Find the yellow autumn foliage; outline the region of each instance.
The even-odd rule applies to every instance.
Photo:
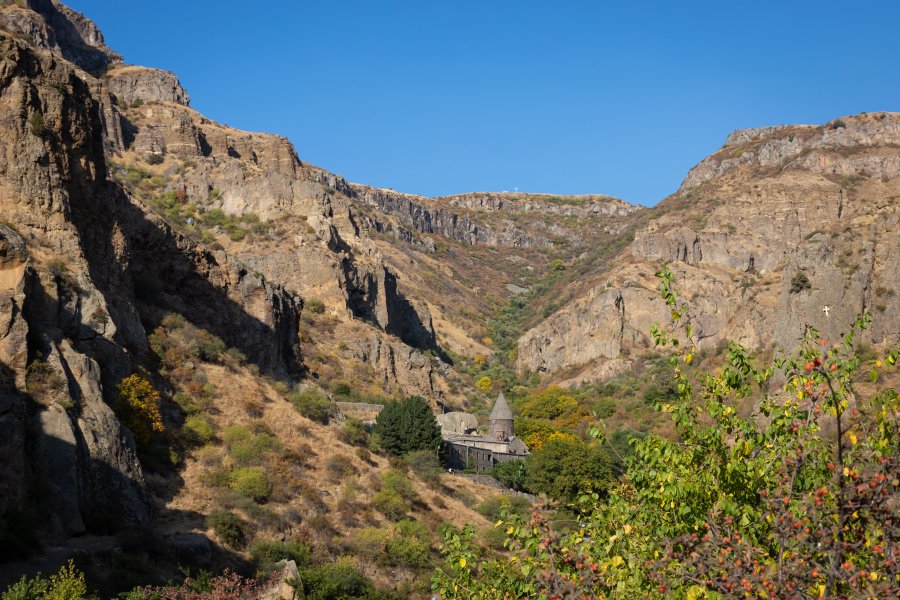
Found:
[[[151,441],[154,432],[163,432],[164,428],[160,411],[160,395],[149,382],[135,373],[121,380],[117,387],[119,392],[117,401],[115,405],[115,411],[125,426],[129,428],[140,442],[145,443]]]

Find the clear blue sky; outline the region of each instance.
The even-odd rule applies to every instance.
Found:
[[[839,2],[827,0],[634,1],[430,0],[271,0],[264,2],[193,0],[67,0],[101,26],[110,45],[132,63],[175,71],[191,94],[193,106],[212,119],[243,129],[284,134],[295,143],[301,158],[358,182],[431,196],[482,190],[612,194],[633,202],[653,204],[675,190],[690,167],[718,148],[732,129],[786,123],[821,123],[846,114],[899,109],[900,3],[894,0]]]

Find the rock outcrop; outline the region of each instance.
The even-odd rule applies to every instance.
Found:
[[[190,98],[175,75],[169,72],[150,68],[131,66],[123,66],[107,72],[107,84],[110,92],[124,105],[131,105],[149,102],[170,102],[186,106],[190,103]]]

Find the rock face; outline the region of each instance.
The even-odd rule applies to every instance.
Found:
[[[481,245],[517,248],[541,248],[551,246],[553,242],[547,235],[548,223],[539,228],[524,228],[506,217],[516,213],[532,213],[574,217],[625,217],[639,208],[609,196],[553,196],[545,194],[477,193],[433,199],[355,184],[350,184],[353,200],[378,210],[376,214],[394,217],[401,225],[420,233],[438,235],[469,245]],[[573,234],[563,229],[553,230],[548,233],[564,236]]]
[[[900,341],[900,314],[897,265],[900,180],[900,114],[882,113],[849,117],[818,127],[779,127],[733,133],[724,148],[692,169],[679,193],[662,202],[612,269],[592,275],[598,283],[520,339],[518,364],[521,369],[551,372],[581,368],[599,375],[599,365],[620,359],[648,345],[649,326],[666,320],[652,275],[663,262],[675,264],[678,288],[691,305],[700,347],[712,350],[725,340],[735,340],[757,350],[773,343],[786,350],[795,347],[807,326],[817,327],[827,339],[835,339],[861,310],[871,310],[874,319],[864,343],[892,345]]]
[[[99,29],[93,22],[62,4],[56,0],[27,0],[23,6],[10,7],[1,14],[3,28],[23,36],[41,48],[52,51],[84,70],[94,75],[101,75],[110,64],[121,58],[106,47],[103,36]]]
[[[130,66],[124,66],[108,72],[108,79],[107,84],[111,93],[120,101],[127,105],[146,102],[170,102],[185,106],[189,104],[189,97],[176,76],[171,73],[162,70]]]
[[[27,502],[46,513],[51,529],[62,535],[104,530],[117,524],[150,520],[151,504],[132,437],[110,409],[118,380],[134,371],[136,360],[148,354],[147,331],[164,312],[177,312],[242,351],[265,372],[285,377],[302,373],[298,331],[302,300],[243,267],[223,252],[210,251],[177,233],[107,178],[105,134],[110,131],[105,86],[68,62],[0,32],[0,213],[7,225],[0,225],[0,433],[0,492],[0,513]],[[92,69],[87,48],[101,48],[103,39],[56,4],[32,2],[28,19],[48,35],[46,48],[81,62],[77,67]],[[37,486],[47,491],[38,498],[27,498],[24,491]],[[79,44],[65,36],[83,35]],[[2,14],[20,11],[19,7],[9,7]],[[58,23],[61,14],[71,26]]]

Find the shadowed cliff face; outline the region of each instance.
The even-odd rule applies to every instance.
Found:
[[[151,506],[131,435],[119,422],[110,407],[118,380],[134,371],[137,360],[148,357],[147,327],[154,327],[153,317],[174,311],[240,350],[264,372],[288,378],[302,373],[298,334],[302,301],[237,264],[223,252],[213,253],[176,233],[107,179],[103,114],[90,85],[67,63],[39,53],[6,35],[0,34],[0,213],[8,225],[0,225],[0,411],[1,451],[6,458],[2,467],[0,512],[25,500],[24,493],[33,484],[48,490],[43,508],[52,532],[77,534],[103,525],[92,518],[103,514],[108,522],[145,522],[151,517]]]

